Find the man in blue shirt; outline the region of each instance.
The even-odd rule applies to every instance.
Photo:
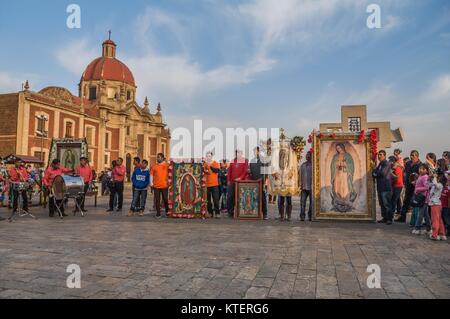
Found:
[[[148,161],[144,159],[139,167],[136,167],[132,175],[132,182],[134,191],[133,194],[133,198],[130,211],[127,216],[131,217],[136,213],[138,213],[140,217],[144,215],[145,206],[147,197],[147,193],[148,187],[150,183],[150,172],[148,168]]]

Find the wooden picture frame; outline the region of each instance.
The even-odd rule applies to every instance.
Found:
[[[313,156],[313,220],[317,221],[324,220],[334,220],[376,222],[375,187],[372,175],[373,164],[371,158],[371,148],[370,141],[366,138],[362,144],[359,140],[359,134],[349,133],[334,134],[327,136],[316,132],[313,136],[314,151]]]
[[[262,181],[253,181],[247,180],[245,181],[235,181],[235,201],[234,218],[241,220],[263,220],[262,205]],[[252,205],[252,201],[256,201],[257,209],[257,213],[254,213],[254,207],[252,213],[250,209],[246,211],[242,204],[245,200],[242,196],[247,196],[248,205]],[[251,197],[256,195],[258,198],[256,199]]]

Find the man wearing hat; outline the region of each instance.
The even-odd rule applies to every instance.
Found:
[[[9,170],[10,183],[26,183],[29,179],[29,175],[27,169],[25,168],[25,164],[22,160],[16,159],[14,165],[14,167]],[[11,186],[13,198],[13,214],[17,212],[18,206],[18,201],[20,195],[23,201],[23,210],[28,213],[28,198],[26,190],[19,191],[15,189]]]
[[[89,164],[88,159],[85,157],[81,157],[80,160],[80,165],[75,169],[75,173],[81,177],[83,178],[84,184],[84,192],[82,198],[77,199],[78,205],[81,208],[82,212],[87,212],[84,207],[85,203],[85,197],[91,183],[92,183],[93,177],[92,169]],[[78,207],[76,207],[76,212],[78,211]]]
[[[72,169],[65,168],[60,166],[60,159],[54,159],[49,167],[45,171],[43,181],[43,185],[47,187],[47,189],[51,190],[54,180],[58,176],[73,172]],[[53,217],[56,209],[56,204],[59,207],[63,216],[68,216],[64,212],[64,208],[61,204],[63,200],[57,200],[55,204],[55,200],[49,200],[49,217]]]

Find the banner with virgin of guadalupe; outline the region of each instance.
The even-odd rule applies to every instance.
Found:
[[[327,136],[320,134],[314,134],[314,152],[313,161],[314,175],[313,180],[314,202],[314,216],[315,220],[336,219],[355,220],[374,221],[376,216],[374,200],[374,184],[371,174],[372,165],[370,155],[371,147],[368,136],[360,140],[358,134],[350,133],[343,133]]]
[[[206,207],[206,192],[205,177],[203,169],[203,164],[200,162],[174,162],[172,161],[169,166],[169,216],[173,218],[186,218],[190,219],[195,218],[205,218],[207,210]]]
[[[298,164],[297,155],[291,147],[289,142],[285,140],[274,143],[271,148],[270,164],[269,169],[269,193],[273,195],[284,196],[294,196],[299,195],[298,174]]]

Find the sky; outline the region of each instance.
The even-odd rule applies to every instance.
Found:
[[[81,75],[90,61],[101,55],[101,44],[108,36],[108,30],[112,30],[112,39],[118,44],[117,57],[129,66],[135,77],[137,85],[137,101],[142,105],[146,95],[150,99],[152,112],[161,103],[166,122],[172,130],[178,127],[192,127],[194,119],[203,119],[203,127],[285,128],[288,136],[300,135],[306,136],[322,122],[340,122],[340,105],[367,104],[369,121],[390,121],[393,129],[399,127],[403,129],[406,141],[398,145],[406,153],[415,148],[423,154],[430,151],[441,155],[442,151],[450,149],[449,131],[450,109],[450,0],[249,0],[79,1],[61,1],[51,0],[31,1],[2,1],[0,8],[0,93],[19,91],[23,82],[28,79],[34,92],[51,85],[66,87],[76,96]],[[81,7],[81,29],[67,28],[67,6],[73,2]],[[373,2],[381,7],[381,29],[368,29],[366,21],[370,14],[365,10]]]

